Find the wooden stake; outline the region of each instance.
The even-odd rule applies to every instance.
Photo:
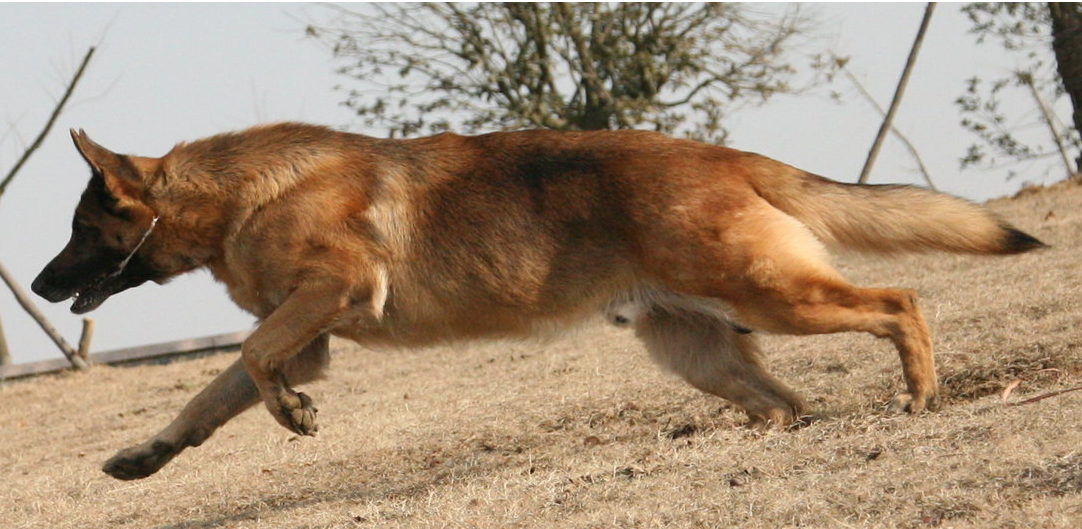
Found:
[[[90,346],[94,330],[95,321],[90,318],[83,318],[82,322],[83,324],[77,352],[78,356],[84,360],[88,365],[91,363],[89,354]]]
[[[3,330],[2,322],[0,322],[0,365],[10,365],[12,361],[5,336]]]

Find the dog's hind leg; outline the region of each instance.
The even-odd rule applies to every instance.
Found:
[[[679,375],[696,388],[734,402],[748,413],[752,425],[788,425],[800,417],[806,407],[804,401],[794,392],[764,369],[754,336],[741,332],[729,322],[707,314],[655,306],[635,321],[636,334],[645,344],[652,358],[658,363]]]
[[[737,223],[727,228],[738,233],[729,240],[722,237],[719,244],[707,246],[705,251],[724,267],[721,274],[711,275],[702,271],[699,284],[685,286],[683,291],[694,295],[724,299],[737,313],[741,322],[765,331],[802,335],[860,331],[891,340],[897,349],[908,391],[893,399],[891,408],[917,413],[935,404],[938,392],[930,334],[916,300],[916,293],[910,290],[886,288],[859,288],[848,283],[827,261],[821,243],[797,220],[769,207],[746,212],[740,219],[745,225]]]
[[[144,478],[156,472],[186,448],[199,446],[218,428],[235,416],[259,402],[259,394],[242,361],[237,360],[219,375],[187,404],[175,420],[146,442],[120,451],[103,465],[103,471],[114,477],[127,480]],[[324,333],[304,347],[301,352],[287,363],[284,371],[289,380],[299,385],[320,378],[329,361],[329,336]]]
[[[803,277],[785,281],[782,289],[776,284],[770,289],[762,289],[755,298],[746,303],[733,303],[742,318],[758,327],[790,334],[820,334],[862,330],[878,337],[890,339],[896,347],[901,363],[907,391],[895,397],[889,405],[892,410],[916,413],[935,406],[938,395],[938,387],[930,334],[917,302],[916,292],[910,290],[886,288],[859,288],[837,279]]]

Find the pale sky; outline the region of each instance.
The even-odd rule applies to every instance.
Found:
[[[118,152],[160,157],[177,142],[271,121],[298,120],[378,135],[380,131],[360,130],[332,87],[351,81],[336,74],[329,51],[303,35],[306,21],[319,6],[281,3],[221,4],[0,4],[0,153],[0,173],[6,173],[43,124],[88,46],[99,48],[74,96],[53,131],[0,200],[0,259],[25,287],[67,241],[73,209],[90,173],[71,144],[67,128],[85,128],[94,140]],[[1064,177],[1058,173],[1047,174],[1048,163],[1017,167],[1022,176],[1007,182],[1006,171],[959,170],[958,160],[972,140],[960,126],[953,100],[962,93],[965,79],[975,74],[999,75],[1013,68],[1015,59],[991,44],[975,46],[959,4],[939,4],[895,124],[916,146],[941,190],[977,201],[1015,192],[1024,182],[1047,183]],[[840,105],[823,96],[780,96],[762,108],[746,109],[729,121],[732,147],[757,152],[837,180],[855,181],[882,118],[842,79],[834,86],[846,96]],[[255,319],[235,308],[222,287],[202,270],[160,286],[149,283],[114,296],[89,316],[97,321],[93,352],[248,329]],[[816,30],[823,44],[851,59],[850,67],[885,107],[889,101],[922,16],[925,4],[809,4],[821,22]],[[3,287],[0,291],[0,317],[16,363],[61,356]],[[899,141],[887,140],[871,179],[872,183],[921,183],[914,164]],[[35,302],[71,344],[77,342],[81,319],[68,311],[69,302],[52,305],[35,296]],[[1066,119],[1070,112],[1062,105],[1056,109]]]

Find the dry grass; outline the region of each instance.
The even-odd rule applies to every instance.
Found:
[[[245,413],[200,448],[189,450],[158,474],[140,482],[118,482],[102,474],[97,467],[117,449],[141,440],[168,422],[190,396],[233,358],[220,356],[161,366],[110,368],[10,384],[0,391],[0,482],[5,483],[0,512],[4,527],[313,528],[393,527],[959,527],[1080,527],[1082,516],[1082,390],[1028,404],[1006,407],[999,394],[1018,379],[1011,401],[1082,384],[1082,251],[1082,186],[1065,184],[991,206],[1055,248],[1007,259],[934,255],[890,260],[844,258],[842,268],[857,284],[917,287],[935,336],[946,401],[941,411],[916,417],[887,415],[882,406],[901,386],[898,362],[888,344],[858,334],[807,338],[769,337],[764,345],[775,371],[807,395],[821,419],[794,432],[756,432],[741,428],[742,415],[656,370],[629,333],[598,325],[550,344],[487,344],[421,351],[371,352],[339,342],[332,377],[307,389],[321,408],[319,437],[299,439],[286,433],[261,409]]]

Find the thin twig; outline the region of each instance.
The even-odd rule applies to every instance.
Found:
[[[1054,116],[1041,96],[1034,83],[1032,74],[1025,72],[1016,72],[1016,77],[1024,84],[1028,87],[1037,107],[1040,111],[1044,122],[1047,126],[1056,145],[1060,155],[1068,176],[1075,174],[1077,170],[1072,164],[1067,153],[1063,140],[1056,126]]]
[[[902,141],[916,162],[920,171],[928,185],[929,189],[937,190],[918,152],[915,147],[895,126],[891,125],[890,130],[898,139]],[[841,70],[870,104],[879,111],[879,113],[885,116],[886,112],[871,94],[848,68],[843,65]]]
[[[0,196],[2,196],[8,185],[29,158],[40,146],[51,129],[66,103],[72,94],[77,83],[82,76],[89,61],[95,51],[95,47],[90,47],[84,57],[82,62],[64,94],[61,99],[57,104],[45,126],[31,145],[26,149],[21,157],[3,179],[0,183]]]
[[[1003,402],[1007,402],[1012,392],[1024,382],[1044,373],[1057,373],[1061,375],[1063,374],[1062,370],[1054,368],[1044,368],[1029,374],[1023,375],[1009,383],[1004,389],[1001,394],[1001,399]]]
[[[1055,391],[1037,396],[1017,402],[1009,403],[1005,404],[1008,406],[1017,406],[1037,402],[1052,397],[1060,395],[1065,393],[1082,390],[1082,386],[1078,386],[1056,391]]]

